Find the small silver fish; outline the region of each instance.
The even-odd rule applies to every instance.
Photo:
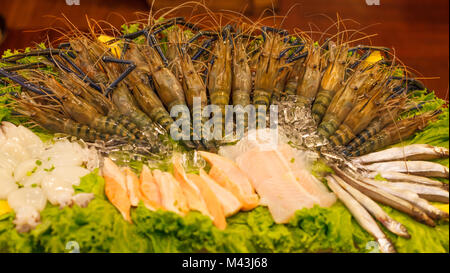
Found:
[[[380,249],[380,251],[384,253],[396,253],[395,249],[393,245],[386,236],[372,217],[363,206],[356,201],[353,197],[340,186],[332,176],[327,176],[326,178],[331,189],[333,191],[349,210],[353,216],[360,225],[364,229],[377,239]]]
[[[389,161],[404,160],[428,160],[440,158],[444,158],[449,157],[449,149],[442,147],[438,147],[426,144],[413,144],[408,146],[390,148],[381,151],[375,152],[354,158],[352,161],[362,164],[368,164],[372,163]]]
[[[448,179],[449,175],[449,168],[437,163],[425,161],[390,161],[388,162],[373,163],[368,165],[363,165],[367,170],[374,171],[388,171],[404,173],[429,177],[439,177]]]
[[[411,191],[417,194],[422,198],[426,200],[434,202],[449,203],[449,193],[448,191],[438,187],[418,184],[412,183],[402,182],[398,182],[396,183],[392,183],[391,186],[401,189]]]
[[[403,199],[393,195],[381,189],[376,187],[360,181],[361,178],[355,173],[348,170],[343,171],[335,166],[332,166],[335,173],[340,177],[346,182],[373,200],[391,207],[405,213],[409,215],[416,220],[427,225],[434,227],[435,223],[423,210]]]
[[[420,208],[429,216],[433,219],[437,219],[448,218],[448,214],[442,211],[430,204],[424,199],[420,198],[417,194],[411,191],[394,187],[391,183],[383,181],[376,180],[364,178],[362,180],[363,182],[383,190],[393,195],[403,199]]]
[[[411,237],[406,228],[400,223],[391,218],[378,204],[368,197],[359,191],[343,181],[340,177],[333,175],[332,176],[339,185],[349,193],[376,219],[381,223],[390,231],[395,234],[402,237],[409,238]]]
[[[391,182],[407,182],[420,184],[432,186],[440,187],[448,189],[448,188],[447,184],[445,184],[439,181],[431,179],[426,177],[408,174],[397,172],[381,171],[377,171],[375,172],[371,172],[363,174],[365,177],[373,179],[378,175]]]

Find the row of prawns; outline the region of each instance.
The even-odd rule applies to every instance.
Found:
[[[94,30],[97,25],[91,26],[91,34],[82,33],[76,29],[62,37],[68,41],[58,48],[38,49],[1,58],[0,77],[6,79],[8,84],[19,85],[23,91],[14,104],[14,111],[26,116],[39,125],[52,132],[70,134],[88,141],[105,140],[119,137],[131,142],[146,140],[157,132],[170,132],[173,138],[180,139],[189,148],[215,150],[218,143],[211,143],[205,135],[197,137],[198,131],[191,130],[190,134],[171,129],[174,122],[186,118],[183,114],[173,118],[170,113],[178,106],[187,106],[195,122],[194,99],[199,99],[202,108],[209,104],[218,106],[222,115],[215,116],[223,128],[225,105],[244,106],[251,104],[268,108],[273,98],[285,93],[295,94],[300,71],[305,69],[303,63],[309,52],[321,51],[312,40],[269,27],[250,26],[243,24],[220,26],[211,30],[203,30],[181,18],[175,17],[163,21],[155,20],[143,25],[138,31],[119,36],[106,43],[100,41]],[[35,56],[39,62],[23,64],[22,59]],[[204,116],[199,119],[203,123],[211,116]],[[157,145],[157,141],[153,138],[150,144]],[[119,43],[118,48],[107,44]],[[56,120],[49,120],[47,116],[54,116]],[[203,130],[202,134],[212,133]],[[196,123],[189,126],[196,127]]]
[[[259,205],[259,198],[246,175],[231,161],[215,154],[206,152],[199,152],[204,159],[209,162],[212,167],[208,174],[204,169],[200,169],[199,174],[185,172],[181,155],[177,154],[172,158],[173,168],[173,173],[162,171],[158,169],[150,170],[148,166],[144,165],[139,177],[129,167],[119,168],[110,158],[105,158],[102,173],[105,180],[105,193],[109,200],[121,213],[126,221],[131,222],[130,210],[141,202],[149,209],[154,211],[159,209],[173,212],[183,216],[190,211],[197,211],[210,218],[218,229],[226,229],[226,218],[242,210],[250,210]]]

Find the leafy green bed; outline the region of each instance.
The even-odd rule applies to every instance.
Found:
[[[61,209],[49,204],[41,213],[42,223],[29,233],[21,234],[14,229],[14,212],[0,216],[0,252],[67,252],[71,250],[69,242],[75,241],[80,246],[80,252],[325,252],[374,252],[374,238],[361,228],[352,217],[348,210],[339,201],[330,208],[315,207],[298,211],[293,219],[286,225],[275,224],[267,208],[259,207],[249,212],[241,212],[227,219],[228,227],[223,232],[214,227],[210,219],[195,211],[182,218],[174,213],[161,211],[151,212],[141,204],[131,212],[134,225],[124,221],[119,212],[109,203],[104,194],[104,180],[94,172],[82,178],[81,184],[75,190],[79,192],[94,192],[96,197],[87,208],[74,207]],[[387,235],[394,243],[398,252],[449,252],[449,222],[440,222],[434,229],[413,220],[408,216],[391,208],[382,206],[388,213],[407,227],[412,237],[411,239],[400,238],[383,228]],[[449,135],[449,110],[445,108],[437,121],[403,143],[425,143],[448,147]],[[421,111],[439,108],[445,102],[436,98],[433,93],[418,91],[414,96],[417,101],[427,101]],[[5,120],[21,124],[22,119],[12,115],[9,108],[4,105],[9,102],[6,96],[0,96],[0,121]],[[39,136],[46,138],[52,136],[38,129]],[[445,159],[438,162],[448,166],[449,160]],[[13,91],[3,87],[0,92]]]

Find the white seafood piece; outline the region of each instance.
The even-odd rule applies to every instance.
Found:
[[[4,120],[1,124],[1,128],[5,136],[10,140],[12,140],[16,142],[16,143],[20,143],[23,140],[21,136],[17,126],[12,123],[5,121]]]
[[[29,152],[31,156],[37,156],[43,151],[44,145],[41,139],[29,129],[21,125],[17,126],[11,123],[7,122],[2,122],[2,128],[6,136],[9,140],[13,141],[22,146]]]
[[[39,169],[33,173],[29,176],[24,177],[20,182],[24,187],[40,186],[43,180],[47,177],[48,174],[49,173],[43,170]]]
[[[72,195],[74,194],[74,190],[71,183],[65,180],[60,179],[59,175],[55,175],[49,174],[42,182],[41,186],[47,197],[49,202],[54,205],[58,205],[62,208],[68,206],[72,204]]]
[[[38,165],[36,164],[37,160],[36,158],[32,158],[21,162],[15,167],[14,172],[14,177],[15,181],[20,181],[28,176],[31,176],[29,175],[33,170],[37,171]]]
[[[35,208],[38,212],[44,209],[46,205],[46,196],[44,192],[41,188],[37,187],[32,188],[28,187],[29,188],[21,188],[13,192],[8,195],[8,203],[11,208],[15,210],[21,207],[25,206],[29,206]]]
[[[77,143],[73,143],[66,140],[62,140],[64,141],[59,141],[54,144],[45,150],[41,157],[45,160],[43,161],[47,164],[45,161],[49,161],[53,166],[79,166],[83,164],[83,162],[87,162],[87,155],[83,148]]]
[[[95,197],[93,193],[79,193],[75,195],[72,198],[73,203],[74,203],[80,207],[82,207],[83,208],[88,206],[88,205],[94,198]]]
[[[17,164],[17,162],[5,154],[2,153],[0,148],[0,169],[7,170],[8,170],[10,174],[12,174],[14,169]]]
[[[15,224],[17,232],[28,232],[33,229],[39,224],[40,220],[40,215],[38,211],[32,207],[30,206],[24,206],[15,210],[16,216],[13,222]]]
[[[6,142],[7,138],[5,134],[4,134],[2,129],[0,126],[0,150],[2,146],[5,142]]]
[[[2,169],[0,169],[0,200],[6,199],[9,194],[10,193],[18,189],[18,187],[10,173]]]
[[[12,141],[9,139],[2,145],[1,152],[4,158],[5,157],[9,159],[8,160],[16,165],[20,162],[31,158],[31,156],[27,149],[22,146],[14,141]]]
[[[0,180],[9,179],[14,180],[13,175],[12,177],[13,172],[10,170],[2,168],[0,168]]]
[[[16,228],[19,232],[26,232],[35,227],[39,223],[40,217],[39,212],[45,208],[47,200],[44,192],[40,188],[37,187],[33,188],[22,188],[12,192],[8,196],[8,203],[11,208],[15,211],[16,217],[14,221]]]
[[[82,167],[76,166],[59,166],[54,168],[54,170],[50,172],[51,175],[58,178],[60,180],[68,183],[72,185],[77,186],[80,184],[80,178],[90,173],[90,171]]]

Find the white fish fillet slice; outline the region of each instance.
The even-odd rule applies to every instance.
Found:
[[[292,172],[296,179],[296,180],[304,189],[320,206],[328,207],[336,202],[336,196],[332,193],[319,181],[305,169],[300,169],[300,164],[298,161],[295,165],[286,160],[285,153],[281,153],[275,150],[271,151],[250,151],[241,156],[237,159],[239,167],[244,170],[254,184],[256,189],[258,182],[271,177],[277,177],[279,174]],[[261,196],[261,204],[265,206],[265,197]],[[298,168],[293,170],[293,167]]]
[[[273,218],[276,223],[287,223],[295,213],[298,210],[305,208],[311,208],[314,206],[315,202],[308,194],[301,189],[300,185],[294,181],[294,177],[288,174],[283,179],[278,179],[270,178],[261,182],[257,190],[260,195],[264,197],[264,202],[267,204]]]
[[[249,177],[253,187],[257,188],[260,183],[265,180],[271,178],[278,178],[281,174],[286,173],[291,171],[279,158],[275,151],[263,151],[253,150],[245,153],[238,157],[236,160],[238,167]]]
[[[303,158],[299,157],[295,152],[293,148],[288,145],[284,144],[285,145],[279,145],[278,148],[277,153],[280,159],[286,167],[293,171],[295,176],[297,180],[306,191],[310,194],[318,199],[318,204],[324,207],[328,207],[332,205],[336,202],[336,198],[335,194],[331,192],[326,188],[324,184],[319,181],[307,170],[306,165]]]
[[[298,182],[296,177],[280,153],[274,150],[266,151],[261,151],[253,150],[245,153],[237,159],[238,165],[250,178],[253,185],[263,201],[262,202],[269,207],[270,211],[276,223],[287,223],[296,211],[305,207],[310,208],[315,204],[320,204],[321,202],[318,196],[313,196]]]
[[[328,191],[324,184],[319,181],[311,174],[306,170],[296,170],[294,174],[297,180],[305,189],[308,193],[318,198],[318,204],[323,207],[330,207],[335,203],[337,199],[334,193]]]

